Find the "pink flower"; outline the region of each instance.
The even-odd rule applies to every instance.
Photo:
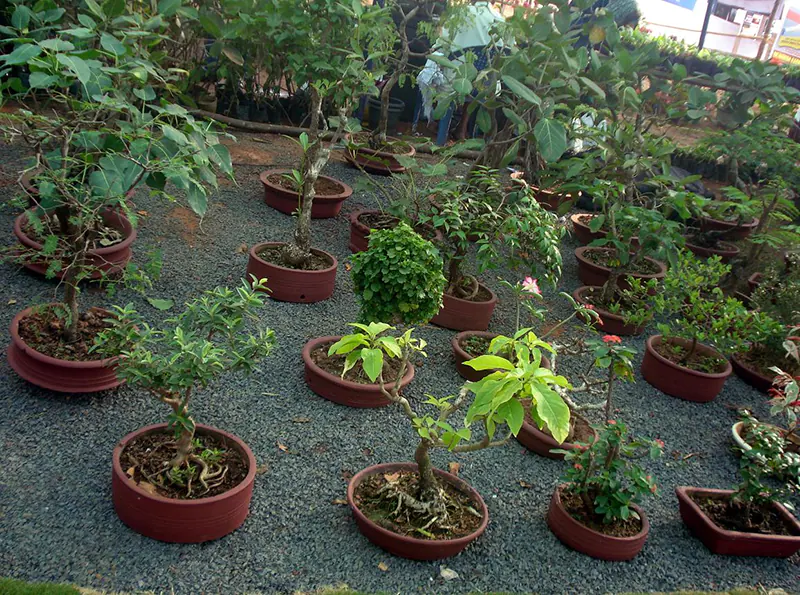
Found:
[[[575,463],[574,466],[575,469],[580,471],[581,470],[583,469],[582,465],[579,463]]]
[[[654,484],[653,484],[650,489],[651,493],[655,494],[657,490],[657,486]]]
[[[664,443],[663,440],[659,439],[656,439],[655,442],[660,448],[662,448],[664,447]]]
[[[512,173],[511,172],[510,177],[513,179],[521,179],[524,175],[524,171],[516,171]]]
[[[537,280],[529,276],[524,279],[522,286],[522,291],[532,294],[539,295],[541,296],[541,291],[538,285]]]
[[[620,337],[615,335],[605,335],[602,340],[606,343],[621,343],[622,341]]]
[[[616,425],[617,422],[614,420],[608,420],[607,424],[608,423],[610,425]]]

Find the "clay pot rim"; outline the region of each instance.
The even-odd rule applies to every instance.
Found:
[[[645,257],[645,260],[655,264],[659,267],[659,272],[651,274],[632,273],[624,274],[624,276],[631,276],[635,278],[646,279],[661,279],[666,275],[667,269],[667,264],[650,257]],[[610,268],[603,265],[599,265],[589,260],[583,254],[590,250],[605,250],[605,247],[589,246],[582,246],[575,249],[575,257],[589,266],[594,267],[605,272],[611,272]]]
[[[387,137],[387,142],[390,143],[395,142],[404,143],[409,146],[409,151],[402,153],[392,153],[369,148],[365,146],[355,146],[347,152],[361,153],[378,157],[389,158],[395,158],[398,156],[412,157],[416,154],[416,150],[412,144],[397,137]],[[347,135],[347,139],[352,141],[352,135]]]
[[[705,373],[688,368],[675,363],[665,358],[655,350],[653,345],[656,341],[661,342],[664,337],[661,335],[655,335],[648,337],[646,343],[646,348],[648,352],[662,364],[690,375],[705,379],[718,379],[727,378],[732,373],[733,369],[731,364],[721,353],[709,346],[698,342],[698,348],[714,353],[718,357],[726,361],[726,368],[723,372],[713,373]]]
[[[21,311],[13,318],[9,328],[13,344],[31,358],[39,361],[45,364],[71,369],[93,369],[109,367],[116,361],[116,357],[87,361],[76,361],[59,359],[39,352],[24,342],[19,333],[18,329],[20,320],[28,316],[37,306],[32,306]],[[93,306],[90,310],[99,311],[109,315],[112,314],[107,310]],[[60,305],[60,303],[50,303],[42,305]]]
[[[691,243],[688,239],[685,243],[686,247],[691,250],[692,248],[710,253],[714,255],[733,257],[739,255],[741,251],[740,248],[731,242],[720,240],[716,243],[719,248],[710,248]],[[722,248],[723,245],[728,246],[729,249]]]
[[[585,290],[601,290],[603,287],[593,286],[579,286],[572,294],[573,298],[578,302],[585,305],[592,305],[595,310],[602,315],[603,318],[619,322],[624,325],[628,325],[624,322],[624,317],[605,310],[601,307],[597,306],[584,297]],[[641,324],[641,328],[644,328],[645,324]]]
[[[496,294],[487,286],[479,282],[478,281],[479,286],[487,290],[491,295],[491,299],[485,301],[481,301],[477,302],[472,300],[467,300],[453,296],[445,292],[443,296],[458,303],[473,304],[495,304],[498,302],[498,298]]]
[[[480,331],[466,330],[458,333],[453,337],[451,339],[451,344],[455,352],[461,357],[468,361],[469,360],[474,358],[460,347],[460,340],[468,336],[477,336],[492,339],[500,335],[491,331]]]
[[[649,533],[650,525],[649,520],[645,512],[636,504],[631,503],[630,507],[639,515],[642,525],[641,531],[632,536],[624,537],[614,536],[599,532],[581,523],[573,517],[566,509],[560,500],[561,492],[570,484],[562,483],[557,485],[553,493],[553,499],[557,507],[561,509],[568,521],[581,528],[581,529],[612,543],[619,544],[624,544],[640,540]]]
[[[755,272],[749,276],[748,279],[748,283],[752,284],[757,286],[761,281],[763,279],[764,273],[760,272]]]
[[[729,539],[738,539],[744,536],[768,541],[783,541],[793,538],[800,540],[800,521],[779,503],[773,502],[772,507],[783,519],[794,526],[796,533],[790,536],[743,532],[724,529],[715,523],[700,507],[691,496],[696,495],[712,496],[716,495],[729,496],[733,494],[735,490],[729,490],[688,486],[676,486],[675,491],[678,499],[688,505],[701,520],[707,529]]]
[[[342,187],[342,192],[335,194],[316,194],[314,200],[318,200],[336,202],[340,202],[347,199],[352,195],[353,191],[349,185],[342,181],[332,177],[319,174],[318,178],[336,183]],[[287,168],[283,169],[272,169],[264,171],[258,176],[263,185],[277,193],[299,198],[299,193],[285,188],[273,183],[268,179],[270,175],[289,173],[290,169]]]
[[[364,468],[353,476],[347,485],[347,501],[353,513],[359,521],[366,523],[373,529],[385,537],[396,540],[408,545],[424,546],[444,544],[451,546],[467,545],[475,540],[483,534],[488,524],[489,514],[485,502],[478,491],[463,479],[438,468],[434,467],[433,471],[438,479],[446,481],[471,497],[482,517],[481,525],[471,534],[454,539],[438,540],[428,540],[405,536],[388,530],[376,524],[363,513],[357,506],[354,499],[356,489],[364,479],[370,476],[392,471],[415,471],[419,468],[416,463],[404,462],[393,462],[374,465]]]
[[[570,216],[570,220],[573,224],[577,224],[588,229],[589,226],[585,223],[579,220],[582,218],[587,217],[591,219],[598,215],[594,213],[575,213]]]
[[[127,234],[122,241],[111,246],[92,249],[88,251],[88,255],[93,255],[102,256],[124,250],[130,247],[137,237],[137,232],[129,220],[125,215],[110,208],[106,208],[100,213],[119,217],[122,229],[120,230],[123,234]],[[27,221],[27,210],[16,218],[14,224],[14,233],[21,242],[34,250],[41,250],[44,246],[37,242],[25,234],[22,227],[23,221]]]
[[[730,228],[730,230],[753,230],[759,223],[759,218],[754,217],[751,222],[740,224],[724,220],[716,219],[712,217],[705,216],[701,217],[701,222],[708,222]]]
[[[270,267],[300,274],[321,274],[328,273],[338,268],[338,261],[335,256],[323,250],[312,248],[311,252],[317,255],[322,255],[328,258],[332,261],[332,265],[326,269],[316,270],[307,270],[295,269],[272,263],[261,259],[257,254],[258,250],[267,246],[285,246],[288,242],[262,242],[251,246],[249,253],[250,257],[258,262]]]
[[[232,434],[220,429],[200,423],[196,424],[196,429],[206,433],[216,434],[235,444],[246,457],[249,467],[246,477],[238,484],[224,493],[209,497],[186,500],[169,498],[156,494],[152,494],[142,488],[127,476],[121,466],[120,459],[121,453],[128,444],[136,438],[149,434],[159,432],[168,428],[167,423],[158,423],[149,425],[130,432],[115,445],[112,456],[113,472],[127,481],[126,486],[135,492],[141,498],[152,502],[167,503],[183,507],[201,506],[231,498],[248,488],[254,481],[257,465],[253,452],[243,440]]]
[[[771,376],[766,376],[757,371],[757,370],[741,359],[737,355],[739,354],[733,354],[730,358],[735,364],[749,373],[761,379],[765,382],[767,382],[771,385],[775,375]]]
[[[367,236],[372,232],[371,228],[359,221],[359,217],[366,214],[386,214],[401,221],[402,219],[388,213],[384,213],[383,211],[374,209],[364,209],[352,212],[349,216],[350,224],[359,231],[362,235]],[[424,222],[423,226],[433,231],[435,237],[432,239],[422,238],[432,242],[440,241],[443,237],[440,231],[432,225]]]
[[[331,382],[341,387],[359,391],[370,390],[380,390],[380,384],[365,384],[353,382],[334,375],[323,369],[318,366],[311,356],[311,351],[324,343],[332,343],[342,338],[342,336],[324,336],[312,339],[305,344],[302,351],[302,357],[305,365],[314,370],[315,373],[326,378]],[[408,367],[401,381],[401,387],[405,387],[413,380],[415,373],[415,368],[410,361]]]

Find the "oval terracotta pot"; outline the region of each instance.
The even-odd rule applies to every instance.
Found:
[[[598,330],[602,330],[606,334],[625,336],[637,336],[642,334],[646,327],[646,323],[638,325],[627,324],[622,316],[607,311],[591,303],[585,296],[589,290],[602,290],[600,287],[581,286],[573,292],[572,297],[579,303],[586,305],[592,305],[594,310],[600,318],[602,324]]]
[[[648,337],[641,369],[642,374],[646,381],[656,388],[669,395],[686,400],[703,403],[712,401],[721,391],[732,370],[730,362],[723,372],[711,374],[692,370],[674,363],[657,353],[655,347],[661,343],[662,335]],[[713,355],[724,359],[722,355],[713,349],[703,344],[698,344],[697,352],[702,354]],[[691,342],[677,338],[671,340],[687,347]]]
[[[582,524],[571,516],[563,506],[560,495],[566,484],[561,484],[555,489],[551,498],[547,519],[548,526],[560,541],[570,548],[595,558],[610,561],[624,561],[633,559],[642,549],[646,541],[650,527],[648,519],[643,510],[636,505],[630,505],[640,517],[642,524],[642,529],[638,534],[630,537],[618,537],[606,535],[596,531]]]
[[[566,455],[550,452],[555,449],[573,450],[577,447],[575,443],[566,442],[559,444],[553,437],[542,431],[536,425],[531,424],[524,420],[520,431],[516,437],[517,441],[527,448],[526,449],[544,457],[557,460],[563,460]],[[596,430],[592,429],[596,441],[598,437]]]
[[[298,209],[300,198],[300,193],[286,189],[279,185],[270,181],[269,176],[288,173],[289,169],[273,169],[261,173],[259,177],[264,187],[265,203],[281,212],[291,215]],[[342,192],[330,195],[318,194],[314,197],[311,213],[311,218],[332,218],[340,213],[343,202],[352,195],[352,188],[343,182],[334,178],[320,175],[318,179],[341,185]]]
[[[438,469],[433,470],[439,480],[447,482],[470,496],[474,503],[474,507],[482,516],[481,524],[475,532],[467,536],[455,539],[439,540],[418,539],[394,533],[376,524],[360,511],[355,500],[355,491],[364,479],[373,475],[391,473],[399,471],[416,471],[419,467],[414,463],[389,463],[371,466],[359,472],[350,480],[347,490],[347,500],[360,531],[370,541],[393,555],[416,560],[436,560],[453,556],[461,552],[471,543],[483,534],[488,524],[488,510],[479,493],[461,478]]]
[[[345,148],[345,157],[347,161],[354,165],[360,165],[367,172],[380,175],[389,175],[406,172],[406,168],[400,164],[396,157],[398,154],[375,150],[367,147]],[[416,152],[413,146],[409,146],[409,150],[399,155],[406,157],[413,157]],[[393,138],[389,138],[390,141],[398,141],[399,139]]]
[[[67,393],[92,393],[112,389],[120,386],[123,382],[117,378],[113,358],[82,362],[57,359],[41,353],[26,344],[19,335],[19,321],[33,312],[33,308],[27,308],[14,317],[10,326],[11,342],[7,349],[7,358],[10,366],[20,377],[34,385],[53,391]],[[94,307],[94,311],[110,316],[110,312]]]
[[[588,224],[583,222],[582,219],[594,217],[594,215],[588,215],[584,213],[570,215],[570,220],[572,223],[574,236],[581,245],[587,245],[594,241],[594,240],[603,238],[607,235],[605,230],[599,230],[596,232],[592,232]]]
[[[125,239],[112,246],[88,250],[86,264],[93,269],[91,278],[98,279],[104,274],[112,274],[120,272],[125,268],[132,256],[131,246],[137,236],[137,232],[124,214],[112,209],[106,209],[100,213],[106,225],[120,231]],[[22,245],[31,250],[38,251],[43,250],[43,245],[26,235],[22,227],[27,221],[27,215],[24,213],[16,218],[14,226],[14,234]],[[45,274],[50,262],[46,257],[41,262],[31,263],[23,265],[28,269],[39,274]],[[63,277],[64,271],[58,271],[55,276],[59,279]]]
[[[740,359],[736,355],[732,355],[730,360],[733,370],[744,382],[762,392],[765,393],[772,387],[774,376],[765,376]]]
[[[685,243],[686,248],[690,250],[694,254],[699,257],[708,258],[714,256],[719,256],[723,263],[727,263],[739,255],[740,250],[736,245],[723,241],[717,242],[717,247],[713,248],[702,247],[692,243],[687,240]]]
[[[381,214],[381,212],[376,210],[360,210],[351,213],[349,217],[350,223],[350,234],[349,247],[352,253],[367,251],[369,244],[368,236],[372,230],[358,219],[363,215],[370,214]],[[433,232],[434,236],[431,242],[439,242],[443,240],[443,234],[437,229],[428,226]]]
[[[335,281],[338,264],[337,259],[332,255],[321,250],[311,249],[314,254],[327,257],[333,264],[328,268],[321,270],[301,270],[285,267],[264,261],[256,255],[263,247],[285,245],[279,242],[265,242],[251,246],[246,273],[248,278],[253,274],[259,279],[267,278],[270,298],[280,301],[299,303],[310,303],[322,301],[331,297],[335,288]]]
[[[474,358],[470,355],[460,346],[460,341],[469,336],[477,336],[492,339],[499,334],[483,331],[463,331],[455,335],[451,340],[451,346],[459,375],[469,381],[476,382],[487,376],[494,371],[490,370],[477,371],[470,367],[465,365],[465,362]]]
[[[758,287],[763,279],[763,273],[757,272],[748,277],[748,283],[749,293],[752,294]]]
[[[730,490],[725,490],[678,486],[676,490],[681,516],[685,524],[696,537],[712,552],[719,555],[754,556],[788,558],[800,549],[800,522],[781,504],[773,503],[773,508],[777,514],[785,519],[793,534],[789,536],[772,535],[725,530],[712,521],[691,497],[730,497],[734,492]]]
[[[700,220],[700,227],[702,231],[716,231],[725,232],[720,238],[731,241],[738,241],[746,239],[755,230],[759,223],[759,219],[755,218],[752,222],[740,225],[734,222],[719,220],[708,217],[702,217]]]
[[[541,189],[536,187],[532,187],[536,199],[546,210],[557,213],[564,203],[570,203],[574,200],[572,194],[563,194],[556,191],[545,189]]]
[[[333,402],[351,407],[366,408],[384,407],[392,403],[383,395],[378,384],[363,384],[345,380],[322,369],[311,359],[311,352],[321,345],[338,341],[342,336],[327,336],[313,339],[305,344],[302,353],[304,363],[306,384],[318,395]],[[401,382],[401,389],[407,386],[414,377],[415,371],[413,366],[410,362]]]
[[[446,293],[443,294],[443,305],[439,312],[431,319],[431,323],[441,327],[459,331],[470,330],[476,330],[485,331],[488,327],[493,312],[498,302],[496,294],[481,284],[492,296],[490,300],[483,302],[474,302],[457,298]]]
[[[151,493],[142,488],[128,476],[122,468],[120,458],[123,449],[135,439],[148,434],[167,431],[167,424],[162,423],[144,427],[125,436],[114,448],[112,460],[112,500],[118,516],[129,527],[138,533],[156,540],[177,543],[198,543],[218,539],[232,532],[241,526],[248,514],[255,478],[257,464],[254,456],[247,444],[237,437],[221,430],[197,423],[196,430],[197,434],[212,434],[225,439],[226,445],[239,451],[248,462],[248,473],[243,481],[226,492],[215,496],[189,500],[174,499]]]
[[[607,267],[593,263],[584,255],[587,251],[594,250],[595,248],[584,246],[576,249],[575,254],[578,264],[578,276],[582,283],[587,286],[603,286],[610,276],[611,269]],[[665,263],[646,257],[646,260],[658,266],[660,272],[653,274],[639,274],[623,275],[618,278],[618,285],[624,289],[629,288],[629,285],[625,279],[628,275],[646,281],[650,279],[662,280],[666,274],[667,267]]]

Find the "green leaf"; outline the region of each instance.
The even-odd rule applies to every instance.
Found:
[[[244,66],[244,59],[240,52],[235,48],[227,45],[222,48],[222,52],[230,61],[239,66]]]
[[[31,44],[24,44],[16,47],[10,54],[0,57],[8,65],[14,65],[25,64],[41,54],[42,50],[39,46]]]
[[[126,9],[126,4],[125,0],[106,0],[103,4],[103,10],[108,17],[115,17],[120,16],[124,14]]]
[[[507,408],[506,422],[514,437],[518,434],[522,426],[524,419],[524,408],[520,402],[514,398],[504,403]]]
[[[539,151],[544,159],[549,163],[557,161],[563,155],[567,148],[566,128],[561,123],[555,120],[546,118],[539,121],[534,128],[534,135],[537,141]]]
[[[11,23],[14,28],[21,30],[27,29],[32,15],[33,14],[30,8],[21,4],[16,6],[11,18]]]
[[[205,190],[199,183],[190,178],[187,190],[187,200],[192,210],[201,217],[203,217],[207,210],[208,202]]]
[[[160,0],[158,4],[158,13],[163,17],[167,18],[173,16],[181,6],[182,0]]]
[[[536,412],[541,420],[545,423],[556,441],[560,444],[567,438],[569,431],[570,410],[559,394],[549,388],[540,386],[535,387],[531,386],[536,403]]]
[[[34,72],[30,74],[29,81],[29,87],[33,89],[44,88],[48,88],[58,81],[58,77],[53,75],[48,75],[42,72]]]
[[[98,3],[94,0],[85,0],[85,2],[90,11],[92,12],[102,20],[105,20],[105,14],[103,10]]]
[[[164,311],[168,310],[173,307],[175,301],[168,299],[163,299],[153,298],[147,297],[147,301],[154,307],[159,310]]]
[[[513,77],[507,75],[502,76],[502,80],[514,94],[531,103],[540,106],[541,104],[541,99],[529,88],[523,83]]]
[[[53,38],[42,41],[38,44],[43,48],[49,50],[58,52],[61,51],[71,51],[75,49],[75,46],[71,42],[57,38]]]
[[[605,99],[606,95],[602,88],[599,87],[595,82],[588,78],[584,77],[578,77],[585,85],[600,97]]]
[[[126,54],[127,50],[126,46],[119,41],[115,36],[104,32],[101,36],[101,46],[110,53],[118,57]]]
[[[363,369],[373,383],[376,381],[381,372],[383,365],[383,352],[378,349],[363,349],[361,355],[363,362]]]
[[[506,359],[495,355],[483,355],[464,362],[468,366],[475,370],[480,371],[500,369],[508,371],[514,369],[513,364]]]
[[[85,61],[81,58],[73,55],[57,54],[55,59],[75,74],[81,83],[87,83],[91,78],[91,71]]]

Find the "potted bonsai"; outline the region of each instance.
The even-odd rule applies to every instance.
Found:
[[[371,70],[366,68],[367,55],[381,56],[385,42],[387,11],[376,6],[363,7],[359,2],[347,6],[333,0],[312,0],[304,8],[302,23],[305,28],[294,32],[307,38],[302,50],[291,56],[294,81],[308,85],[311,118],[308,133],[298,140],[304,156],[300,169],[290,175],[298,192],[297,219],[293,242],[263,242],[250,247],[247,274],[269,279],[273,298],[283,301],[310,303],[328,299],[333,293],[338,263],[334,255],[311,247],[311,217],[320,173],[329,160],[332,149],[343,137],[346,132],[355,130],[355,123],[347,119],[354,100],[374,86],[374,79],[382,73],[380,62],[376,60]],[[323,102],[329,102],[338,115],[328,120],[323,114]],[[296,10],[294,2],[286,10]],[[334,129],[328,134],[329,123]]]
[[[166,54],[159,49],[166,43],[169,21],[149,5],[128,6],[118,3],[102,8],[93,2],[88,8],[48,16],[51,38],[34,42],[21,31],[13,36],[14,51],[0,58],[7,65],[25,65],[31,72],[28,90],[3,95],[17,100],[24,109],[6,116],[0,129],[10,140],[20,138],[32,147],[34,158],[26,199],[34,205],[17,219],[15,230],[23,246],[6,252],[6,258],[61,280],[64,290],[62,303],[26,309],[15,317],[11,325],[12,342],[8,350],[9,364],[27,381],[47,389],[65,392],[95,392],[119,385],[109,360],[102,361],[88,352],[95,337],[105,326],[103,311],[81,312],[79,305],[81,280],[118,277],[130,259],[136,218],[129,201],[131,193],[143,182],[153,193],[174,200],[177,191],[167,188],[167,182],[186,195],[190,206],[201,217],[207,210],[207,185],[216,186],[216,170],[232,175],[230,155],[205,123],[195,120],[186,109],[170,101],[178,74],[164,65]],[[55,109],[51,112],[34,109],[43,94]],[[87,51],[97,55],[92,60],[84,59]]]
[[[741,482],[736,490],[727,490],[686,487],[676,488],[682,519],[689,529],[714,553],[720,555],[790,557],[800,549],[800,523],[782,502],[791,493],[800,489],[800,459],[797,454],[784,452],[784,439],[775,430],[758,422],[746,411],[743,416],[744,430],[751,448],[743,451],[740,466]]]
[[[505,444],[520,428],[524,413],[520,397],[532,399],[541,423],[550,424],[555,435],[565,434],[569,412],[557,394],[547,387],[556,381],[567,385],[566,379],[542,373],[538,365],[541,360],[540,345],[532,340],[529,360],[525,369],[516,367],[505,359],[487,355],[470,362],[477,369],[503,368],[479,383],[465,385],[456,397],[438,398],[430,395],[425,403],[439,410],[438,414],[422,414],[417,412],[408,399],[401,395],[399,379],[389,383],[379,369],[378,378],[384,397],[400,406],[419,438],[414,457],[415,463],[390,463],[369,467],[356,474],[348,485],[347,498],[359,528],[370,541],[396,555],[413,559],[432,560],[455,555],[482,534],[488,522],[488,511],[479,494],[462,479],[432,467],[431,450],[445,449],[455,453],[471,452]],[[412,337],[412,330],[408,330],[396,341],[403,363],[425,348],[425,342]],[[471,391],[476,395],[466,412],[464,428],[454,427],[449,420],[466,405]],[[481,439],[473,439],[472,424],[480,425],[484,431]],[[497,435],[505,425],[509,429],[501,438]]]
[[[612,419],[601,428],[598,439],[587,445],[563,452],[566,460],[570,464],[563,478],[563,483],[557,486],[552,496],[547,517],[548,526],[560,541],[571,548],[595,558],[612,561],[632,560],[643,549],[650,527],[646,514],[638,505],[642,498],[657,493],[657,487],[651,476],[635,462],[644,453],[654,460],[662,454],[663,442],[629,437],[625,424]]]
[[[158,540],[183,543],[196,543],[220,538],[238,528],[247,517],[256,471],[256,461],[248,446],[239,438],[221,430],[196,423],[190,411],[191,400],[197,391],[207,387],[223,373],[241,370],[251,373],[259,360],[269,354],[274,342],[274,332],[262,329],[255,335],[245,332],[249,320],[258,320],[254,310],[263,306],[266,282],[253,280],[252,284],[245,281],[236,290],[217,288],[187,303],[183,313],[166,321],[168,327],[163,330],[151,328],[130,305],[116,308],[107,328],[98,338],[96,350],[106,357],[119,354],[116,373],[131,386],[140,386],[170,408],[169,422],[147,426],[125,436],[114,449],[112,464],[112,497],[117,514],[124,523],[139,533]]]
[[[738,299],[724,297],[719,286],[720,279],[731,269],[721,263],[719,257],[714,257],[705,262],[699,261],[690,254],[682,253],[677,265],[671,268],[663,284],[663,291],[654,297],[653,310],[661,315],[667,313],[673,317],[669,322],[657,325],[661,334],[648,338],[641,370],[645,380],[666,394],[691,401],[706,402],[713,400],[721,390],[732,369],[724,354],[740,352],[750,335],[755,314],[747,310]]]
[[[722,188],[726,200],[708,200],[701,206],[698,226],[690,228],[686,241],[686,247],[697,256],[706,257],[717,255],[726,263],[739,256],[740,249],[733,241],[741,240],[749,236],[758,225],[757,215],[760,211],[760,203],[735,187]]]

